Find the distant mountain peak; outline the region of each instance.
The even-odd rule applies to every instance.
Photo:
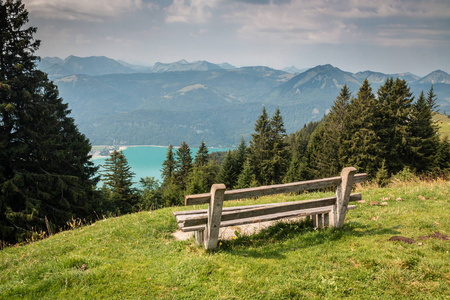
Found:
[[[423,84],[440,84],[438,83],[450,84],[450,75],[447,73],[441,70],[435,70],[429,74],[418,81],[418,83]]]

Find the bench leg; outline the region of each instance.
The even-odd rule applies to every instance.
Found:
[[[329,213],[325,213],[323,216],[323,226],[325,227],[329,227]]]
[[[317,217],[317,227],[319,228],[323,228],[323,217],[322,219],[323,214],[318,214]]]
[[[347,167],[342,170],[341,175],[341,184],[337,188],[336,193],[337,199],[332,211],[333,214],[332,219],[333,217],[332,223],[333,227],[340,228],[343,226],[346,214],[353,182],[354,174],[356,173],[356,169],[353,167]]]
[[[205,237],[205,248],[208,250],[216,249],[218,244],[218,239],[221,219],[223,203],[224,195],[226,188],[224,184],[214,184],[211,188],[211,198],[210,203],[208,209],[208,218],[206,226]]]
[[[203,245],[204,241],[204,235],[205,231],[203,230],[199,231],[195,231],[194,233],[194,236],[198,244],[199,245]]]

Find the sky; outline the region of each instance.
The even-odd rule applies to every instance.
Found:
[[[450,73],[450,0],[444,0],[264,0],[23,0],[30,17],[29,25],[39,27],[35,37],[42,41],[38,56],[65,58],[70,55],[85,57],[90,56],[104,56],[134,64],[151,65],[157,62],[172,62],[184,59],[188,61],[206,60],[215,63],[227,62],[238,67],[259,65],[280,69],[291,66],[301,69],[329,63],[345,71],[355,72],[368,70],[392,74],[407,72],[422,76],[438,69]]]

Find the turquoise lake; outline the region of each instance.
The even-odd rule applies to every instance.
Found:
[[[128,163],[131,167],[131,170],[135,173],[134,182],[139,182],[140,178],[153,177],[161,182],[161,172],[162,164],[165,160],[168,149],[168,147],[152,146],[139,146],[137,147],[127,147],[123,152],[128,161]],[[96,166],[104,164],[106,158],[102,157],[103,158],[97,158],[92,160]],[[229,149],[227,148],[208,148],[209,152],[226,151]],[[197,149],[191,149],[191,154],[194,159]],[[174,154],[176,153],[176,149],[174,147]]]

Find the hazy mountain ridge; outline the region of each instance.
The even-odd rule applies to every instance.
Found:
[[[254,124],[261,111],[263,104],[271,114],[279,106],[288,132],[296,131],[309,121],[321,119],[331,106],[343,85],[347,85],[355,96],[364,78],[368,78],[374,93],[387,78],[398,77],[406,79],[412,91],[417,98],[421,90],[428,91],[432,83],[442,111],[450,109],[448,74],[441,71],[436,71],[422,78],[409,73],[401,74],[384,74],[379,72],[365,71],[354,74],[329,65],[317,66],[299,74],[293,74],[283,71],[261,66],[224,69],[218,65],[202,61],[191,63],[184,61],[168,64],[160,64],[160,71],[156,73],[142,67],[125,64],[100,58],[98,62],[91,62],[91,66],[98,65],[102,66],[97,72],[108,70],[121,70],[123,73],[100,75],[73,75],[63,76],[48,72],[59,88],[61,96],[68,102],[81,131],[87,135],[93,144],[178,144],[184,141],[197,146],[203,138],[211,146],[228,146],[237,145],[242,134],[249,140]],[[77,59],[71,58],[77,63],[61,63],[67,61],[54,58],[42,60],[39,66],[44,70],[56,71],[62,73],[81,65]],[[93,71],[88,68],[78,67],[79,71]]]

